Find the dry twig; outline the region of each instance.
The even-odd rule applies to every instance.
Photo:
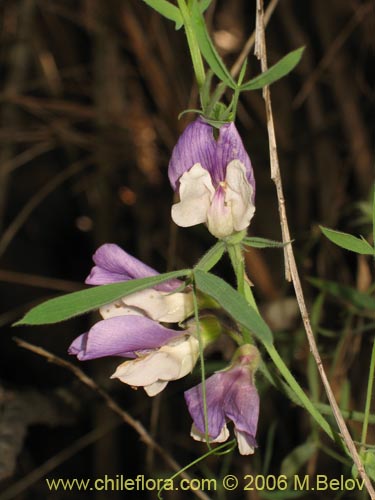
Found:
[[[285,248],[285,254],[286,262],[288,267],[286,271],[292,280],[310,348],[313,355],[336,421],[344,441],[363,480],[367,490],[372,500],[375,500],[375,491],[367,474],[364,468],[355,445],[342,416],[327,378],[315,340],[310,321],[304,297],[292,246],[291,244],[287,244]],[[291,241],[289,228],[286,214],[278,156],[269,86],[264,88],[263,97],[265,101],[270,154],[271,172],[271,177],[275,184],[278,198],[281,227],[284,242]],[[255,49],[255,53],[260,60],[263,72],[267,70],[267,62],[264,17],[263,0],[257,0],[257,32]]]
[[[69,362],[38,346],[36,346],[16,337],[15,340],[20,347],[27,349],[45,358],[49,361],[63,367],[73,373],[81,382],[94,391],[103,399],[108,407],[115,413],[120,416],[123,421],[136,431],[142,441],[150,448],[154,449],[166,463],[170,467],[175,471],[183,469],[166,450],[154,440],[141,423],[133,418],[130,414],[121,408],[111,397],[107,392],[97,385],[95,381],[86,375],[81,369]],[[194,491],[197,497],[203,500],[211,500],[203,491]],[[181,472],[181,477],[191,480],[191,476],[185,472]]]

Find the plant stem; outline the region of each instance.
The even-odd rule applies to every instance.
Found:
[[[333,413],[343,439],[370,495],[371,499],[375,500],[375,491],[361,461],[356,447],[341,413],[330,385],[319,353],[312,329],[297,267],[292,245],[289,242],[284,249],[285,269],[286,279],[293,282],[296,296],[310,349],[313,355]],[[276,187],[282,235],[284,244],[291,241],[289,226],[287,218],[280,170],[277,149],[275,130],[273,116],[270,91],[267,85],[263,90],[263,96],[265,103],[269,141],[270,158],[271,168],[271,178],[274,182]],[[255,48],[255,52],[257,56],[261,61],[261,67],[263,72],[268,69],[266,47],[263,0],[257,0],[257,13],[256,28],[257,34]]]
[[[366,443],[368,426],[369,422],[369,418],[373,386],[375,371],[375,339],[373,345],[370,365],[368,381],[366,400],[365,409],[364,414],[365,412],[362,430],[362,435],[361,439],[362,449],[364,449]]]
[[[202,58],[198,43],[194,31],[189,10],[184,0],[178,0],[178,6],[180,10],[184,23],[185,31],[193,65],[194,71],[199,90],[201,89],[204,83],[205,79],[205,72]]]

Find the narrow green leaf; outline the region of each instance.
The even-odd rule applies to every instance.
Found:
[[[284,243],[282,242],[259,237],[246,237],[243,239],[243,243],[248,246],[256,248],[281,248],[287,245],[290,242]]]
[[[176,30],[180,29],[183,24],[183,20],[180,12],[177,7],[166,0],[143,0],[144,2],[155,10],[164,17],[174,22],[176,26],[175,25]]]
[[[360,292],[349,286],[339,284],[335,282],[326,280],[322,280],[317,278],[309,278],[308,281],[313,285],[325,292],[329,293],[337,298],[342,300],[361,310],[365,309],[368,310],[375,311],[375,298],[365,293]]]
[[[340,412],[345,420],[350,420],[358,422],[363,422],[366,415],[362,412],[347,410],[340,408]],[[328,404],[320,403],[316,403],[317,408],[322,414],[327,415],[333,417],[332,407]],[[375,424],[375,414],[369,414],[369,424]]]
[[[233,89],[237,87],[236,83],[233,79],[225,65],[216,50],[212,42],[206,27],[205,21],[198,3],[194,1],[191,12],[192,26],[195,33],[202,54],[211,69],[218,77],[222,81],[228,86]]]
[[[302,56],[304,50],[304,46],[291,52],[285,56],[279,61],[274,65],[272,66],[266,71],[242,85],[241,84],[240,91],[249,90],[254,90],[262,88],[267,85],[269,85],[280,79],[292,71],[299,62]]]
[[[223,255],[225,248],[225,243],[221,240],[208,250],[195,266],[195,269],[199,269],[204,271],[208,271],[214,267],[220,260]]]
[[[186,269],[158,275],[151,277],[133,280],[106,285],[102,285],[64,295],[47,301],[31,309],[22,319],[15,323],[15,325],[35,325],[56,323],[98,308],[129,294],[137,292],[154,286],[170,279],[188,275],[191,271]]]
[[[210,273],[198,269],[193,271],[194,278],[198,289],[215,299],[221,306],[231,316],[240,324],[251,331],[262,343],[270,345],[273,342],[272,333],[268,326],[261,317],[247,302],[245,298],[236,291],[222,279]]]
[[[213,0],[202,0],[199,2],[199,6],[202,13],[204,13],[210,5],[212,1]]]
[[[324,235],[332,242],[340,247],[353,252],[365,255],[374,255],[375,253],[374,249],[366,240],[362,238],[358,238],[350,234],[334,230],[321,226],[319,226]]]
[[[317,447],[315,443],[309,441],[300,445],[292,450],[283,460],[281,465],[280,474],[290,477],[294,476],[307,462],[313,455],[316,451]]]

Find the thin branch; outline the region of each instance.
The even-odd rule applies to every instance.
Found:
[[[285,255],[288,266],[287,274],[290,274],[292,280],[310,348],[314,358],[336,421],[344,441],[363,480],[367,490],[372,500],[375,500],[375,491],[367,474],[364,468],[355,445],[340,411],[327,378],[316,343],[312,329],[304,297],[292,246],[291,244],[287,244],[285,248]],[[283,241],[291,241],[290,233],[286,214],[277,149],[269,86],[264,88],[263,95],[265,102],[266,111],[270,153],[271,171],[271,177],[275,184],[276,188],[279,206],[280,219],[283,237]],[[257,32],[255,52],[260,59],[263,72],[267,70],[266,42],[265,35],[263,0],[257,0]]]
[[[119,416],[129,426],[136,431],[142,441],[149,447],[153,449],[161,456],[168,466],[178,473],[182,468],[166,450],[154,440],[141,423],[135,419],[127,412],[120,407],[111,397],[107,392],[97,385],[95,381],[86,375],[81,369],[69,362],[40,347],[27,342],[19,338],[15,338],[16,343],[21,347],[31,351],[45,358],[49,361],[66,369],[73,373],[81,382],[99,395],[110,409]],[[204,492],[193,490],[197,497],[203,500],[211,500]],[[191,476],[185,472],[181,472],[181,477],[191,480]]]

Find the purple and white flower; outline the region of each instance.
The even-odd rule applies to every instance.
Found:
[[[200,117],[188,126],[179,139],[173,151],[169,166],[169,179],[174,190],[179,192],[180,202],[172,206],[172,218],[176,224],[182,227],[189,227],[201,223],[205,223],[212,234],[218,238],[224,238],[246,229],[249,225],[255,211],[255,182],[252,166],[241,139],[233,122],[220,126],[218,140],[214,138],[213,128]]]
[[[232,364],[228,369],[217,372],[205,381],[207,416],[207,427],[209,442],[225,442],[229,436],[227,425],[228,419],[234,423],[234,432],[237,440],[240,453],[246,455],[254,453],[254,449],[257,445],[255,438],[259,414],[259,397],[254,382],[254,373],[259,361],[259,353],[255,346],[247,344],[239,348]],[[185,392],[185,398],[193,423],[191,435],[195,440],[206,441],[204,405],[201,383]]]
[[[181,287],[181,280],[170,280],[150,289],[128,295],[113,303],[101,307],[99,311],[104,319],[98,322],[88,331],[75,339],[69,349],[69,353],[81,360],[86,360],[109,356],[118,356],[134,359],[120,365],[112,377],[134,386],[143,386],[149,395],[155,395],[165,387],[169,380],[175,380],[184,376],[195,366],[199,353],[199,343],[193,333],[193,327],[186,330],[177,330],[163,326],[158,322],[174,323],[183,321],[192,314],[192,292],[172,292]],[[85,283],[99,285],[158,275],[156,271],[128,254],[115,244],[105,244],[98,249],[93,257],[95,264]],[[163,364],[157,365],[163,360]]]

